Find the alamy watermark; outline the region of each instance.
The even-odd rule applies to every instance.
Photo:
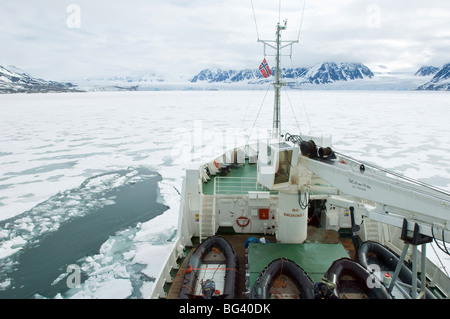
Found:
[[[258,129],[248,130],[241,128],[231,128],[217,129],[217,128],[205,130],[203,120],[193,120],[193,127],[188,128],[184,127],[180,127],[171,132],[170,138],[173,142],[170,153],[171,160],[175,162],[199,163],[200,164],[211,159],[219,154],[223,154],[228,151],[245,146],[249,143],[254,144],[256,148],[264,149],[259,145],[263,141],[267,142],[270,137],[270,131],[266,129]],[[227,162],[232,161],[232,153],[226,153],[224,160]]]
[[[380,29],[381,27],[381,8],[379,5],[375,4],[371,4],[367,6],[366,11],[367,15],[366,24],[368,28],[373,29]]]
[[[76,288],[80,288],[81,286],[81,267],[76,264],[71,264],[67,266],[66,271],[69,274],[66,280],[66,284],[69,289]]]
[[[376,264],[370,264],[369,266],[368,264],[368,269],[371,274],[371,275],[367,278],[366,283],[369,289],[376,288],[381,288],[381,287],[383,283],[381,277],[382,272],[380,266]]]
[[[66,26],[70,29],[77,29],[81,28],[81,9],[80,5],[76,4],[71,4],[67,6],[66,11],[69,14],[66,20]]]

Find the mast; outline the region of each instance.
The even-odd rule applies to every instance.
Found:
[[[275,93],[274,108],[273,121],[273,125],[272,138],[278,140],[280,139],[281,133],[281,125],[280,102],[280,94],[281,88],[283,84],[280,80],[280,61],[281,39],[281,31],[286,29],[286,25],[287,21],[285,19],[283,27],[280,24],[280,22],[277,23],[276,40],[276,68],[274,85]]]
[[[266,45],[274,49],[276,53],[271,56],[275,56],[276,62],[276,68],[274,82],[275,95],[274,102],[273,123],[272,138],[278,141],[281,137],[281,115],[280,111],[281,107],[280,96],[281,89],[284,84],[281,80],[281,71],[280,64],[281,50],[285,47],[290,46],[290,54],[288,56],[292,55],[292,43],[298,43],[298,40],[281,41],[281,31],[286,30],[287,20],[284,20],[283,25],[279,22],[277,23],[276,36],[276,40],[262,40],[258,39],[258,42],[264,43],[264,55],[271,55],[266,53]]]

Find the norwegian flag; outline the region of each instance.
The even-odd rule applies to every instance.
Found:
[[[259,65],[259,70],[262,74],[264,78],[266,78],[270,75],[272,75],[272,73],[265,58],[264,59],[260,66]]]

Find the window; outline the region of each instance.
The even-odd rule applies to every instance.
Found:
[[[279,184],[289,182],[290,172],[291,167],[292,155],[293,151],[291,150],[280,150],[278,153],[278,168],[275,174],[275,179],[274,184]]]

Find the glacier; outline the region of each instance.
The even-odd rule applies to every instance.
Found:
[[[194,76],[189,77],[179,74],[156,74],[152,72],[142,72],[132,75],[72,80],[66,83],[62,83],[34,78],[24,71],[13,66],[4,67],[0,66],[0,93],[90,92],[109,91],[188,90],[248,90],[258,89],[263,90],[273,82],[272,76],[265,79],[257,69],[244,69],[238,70],[204,69]],[[306,90],[343,90],[448,90],[448,69],[445,64],[442,69],[434,66],[422,66],[415,73],[404,71],[390,71],[384,66],[375,66],[368,67],[361,63],[343,62],[339,63],[331,62],[321,62],[309,67],[300,67],[282,68],[281,73],[288,87]],[[273,74],[277,68],[272,68]]]

